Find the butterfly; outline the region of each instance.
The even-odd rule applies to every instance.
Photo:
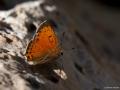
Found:
[[[61,49],[59,40],[57,34],[55,32],[55,27],[53,23],[51,21],[47,20],[42,23],[40,25],[34,36],[29,43],[26,50],[25,55],[27,59],[27,62],[32,65],[41,64],[42,64],[52,61],[56,59],[61,55],[62,49]]]

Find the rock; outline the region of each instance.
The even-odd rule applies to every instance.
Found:
[[[113,48],[108,49],[110,43],[109,38],[114,37],[113,33],[113,29],[109,30],[104,27],[102,23],[104,20],[99,23],[89,16],[97,16],[97,10],[101,11],[101,14],[105,12],[94,7],[95,3],[85,2],[82,0],[73,3],[72,0],[68,3],[68,2],[62,0],[58,2],[49,0],[49,1],[40,0],[38,1],[31,1],[17,5],[13,8],[7,11],[0,11],[0,73],[0,90],[102,90],[108,87],[119,87],[120,80],[119,75],[120,75],[119,71],[119,63],[118,58],[112,57],[113,53],[116,49],[111,49]],[[40,23],[48,19],[54,22],[56,28],[56,32],[60,39],[63,49],[63,55],[54,62],[43,65],[32,66],[27,63],[24,54],[28,43],[31,39],[39,26]],[[58,74],[54,72],[54,69],[61,69],[61,65],[59,66],[58,64],[62,64],[64,73],[61,74],[67,74],[67,79],[62,79]],[[83,5],[89,5],[90,8],[91,12],[88,12],[89,8]],[[69,7],[74,4],[79,8],[73,7]],[[91,9],[92,7],[96,13],[92,15],[93,11]],[[104,34],[107,38],[103,37]],[[82,7],[82,9],[78,9]],[[106,21],[110,19],[108,18]],[[98,21],[98,16],[97,19]]]

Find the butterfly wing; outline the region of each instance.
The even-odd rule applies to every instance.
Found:
[[[48,21],[44,22],[43,22],[38,29],[34,37],[30,42],[28,45],[25,56],[27,57],[28,62],[31,62],[35,64],[40,63],[40,64],[53,60],[53,59],[58,57],[61,51],[60,47],[59,46],[59,42],[58,38],[55,33],[54,30],[54,28],[50,22],[46,22]]]

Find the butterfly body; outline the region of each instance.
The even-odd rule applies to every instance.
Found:
[[[46,21],[42,23],[38,29],[35,35],[31,41],[29,43],[27,47],[25,55],[27,59],[27,62],[30,64],[41,64],[49,62],[56,59],[57,58],[58,58],[61,52],[61,48],[60,47],[58,38],[54,30],[55,30],[54,26],[48,21]]]

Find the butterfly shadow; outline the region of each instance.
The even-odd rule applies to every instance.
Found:
[[[48,80],[52,81],[54,83],[58,83],[60,79],[62,79],[60,75],[59,75],[55,72],[53,71],[56,70],[62,70],[62,68],[60,64],[61,63],[59,63],[56,61],[52,62],[43,64],[31,65],[29,65],[29,66],[33,73],[36,73],[43,76],[44,77]]]
[[[13,57],[13,58],[18,60],[16,61],[20,63],[17,63],[18,67],[18,70],[22,70],[21,69],[26,71],[30,73],[35,73],[33,74],[41,75],[46,79],[52,81],[54,83],[58,83],[61,78],[61,77],[54,72],[54,70],[62,70],[62,68],[60,64],[61,63],[59,63],[56,61],[54,61],[43,64],[30,65],[26,62],[25,61],[23,58],[16,56],[18,57]]]

